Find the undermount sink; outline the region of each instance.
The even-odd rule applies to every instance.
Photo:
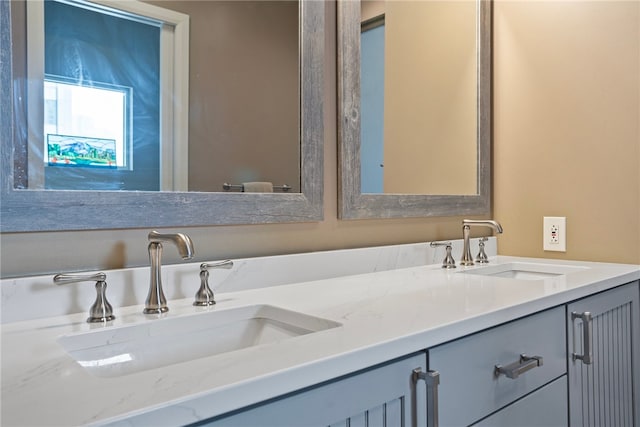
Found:
[[[93,374],[102,377],[115,377],[251,347],[275,342],[295,337],[338,327],[340,323],[269,305],[253,305],[242,307],[213,311],[179,317],[159,319],[130,326],[105,328],[100,330],[64,336],[60,337],[58,341],[76,362]]]
[[[550,264],[544,264],[520,262],[508,263],[483,267],[466,271],[462,271],[462,273],[495,277],[507,278],[521,280],[541,280],[564,275],[588,269],[588,267]]]

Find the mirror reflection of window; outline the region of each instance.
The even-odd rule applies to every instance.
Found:
[[[58,81],[50,77],[45,77],[44,88],[44,139],[45,143],[44,164],[58,163],[66,159],[60,157],[54,160],[50,156],[52,145],[51,139],[55,136],[67,136],[64,140],[68,145],[76,143],[82,144],[79,140],[95,139],[99,141],[113,141],[113,160],[109,154],[111,149],[97,145],[89,150],[97,151],[99,156],[94,160],[104,159],[106,165],[120,168],[127,167],[126,154],[130,148],[130,141],[127,123],[129,90],[116,88],[110,89],[81,86],[77,84]],[[59,148],[61,138],[54,138]]]
[[[144,144],[143,139],[159,141],[161,124],[159,104],[160,88],[160,23],[143,19],[138,16],[110,10],[96,9],[83,3],[66,3],[48,0],[44,6],[44,55],[45,85],[57,85],[57,120],[55,134],[67,136],[66,160],[76,167],[72,168],[53,167],[58,163],[50,162],[45,149],[45,189],[137,190],[156,191],[160,189],[160,144]],[[134,98],[131,110],[131,133],[133,150],[125,168],[95,168],[90,158],[96,143],[86,138],[115,139],[120,166],[125,166],[124,149],[127,111],[123,111],[123,92],[104,90],[109,86],[131,87]],[[52,82],[50,76],[58,76],[66,82]],[[120,115],[115,120],[112,114]]]
[[[133,148],[125,156],[131,175],[143,169],[147,177],[158,176],[159,183],[154,187],[136,178],[136,183],[119,176],[122,182],[83,188],[90,190],[127,190],[223,192],[225,183],[240,184],[251,181],[270,181],[277,187],[287,184],[293,192],[301,192],[301,96],[300,67],[302,63],[299,22],[302,10],[297,0],[192,1],[178,0],[30,0],[25,9],[42,8],[40,25],[27,18],[27,48],[28,64],[36,56],[42,56],[40,76],[29,71],[29,82],[41,82],[45,74],[74,78],[84,86],[114,85],[131,87],[133,115],[129,137]],[[157,45],[133,35],[125,36],[119,28],[92,24],[90,19],[66,20],[66,24],[46,33],[56,38],[53,48],[43,33],[39,49],[32,41],[39,37],[32,32],[49,26],[51,5],[56,9],[78,9],[82,13],[102,15],[108,20],[128,21],[160,29],[160,95],[142,95],[137,83],[110,79],[121,71],[129,72],[148,56],[147,47]],[[29,147],[25,149],[29,164],[24,166],[25,160],[17,160],[16,168],[27,172],[14,188],[38,189],[53,188],[45,184],[45,160],[42,116],[44,108],[35,113],[29,111]],[[121,66],[113,66],[109,77],[98,77],[90,65],[90,56],[117,49],[108,46],[108,42],[125,38],[132,43],[115,58],[122,58]],[[49,69],[50,64],[65,56],[76,56],[80,50],[82,55],[72,75]],[[136,115],[136,110],[148,104],[160,110],[159,137],[140,128],[141,117],[147,124],[156,117],[156,111]],[[29,109],[41,107],[43,100],[42,88],[28,82]],[[136,154],[138,142],[148,147],[160,140],[158,153]],[[45,52],[58,47],[58,30],[65,32],[67,47],[50,55]],[[155,76],[149,74],[142,83],[155,83]],[[103,32],[109,35],[106,43],[98,36]],[[121,166],[110,174],[125,174]],[[142,71],[155,70],[153,66],[142,66]],[[159,168],[150,162],[159,160]]]
[[[131,190],[138,191],[187,190],[186,166],[183,173],[177,171],[188,159],[188,132],[178,127],[188,117],[188,108],[175,108],[183,100],[188,101],[188,81],[183,67],[188,67],[188,49],[177,49],[188,44],[188,16],[159,7],[136,1],[109,2],[76,0],[26,1],[29,115],[28,189],[82,190]]]

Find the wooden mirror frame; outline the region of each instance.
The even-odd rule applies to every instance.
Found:
[[[478,77],[477,99],[478,113],[477,148],[478,154],[477,195],[367,194],[361,193],[360,122],[360,25],[361,17],[359,1],[347,0],[338,0],[337,8],[338,36],[338,93],[339,175],[339,218],[344,219],[395,218],[471,215],[489,214],[491,209],[491,40],[492,26],[491,13],[492,5],[491,0],[477,0],[478,35],[477,39]]]
[[[96,191],[22,190],[14,188],[14,155],[16,144],[24,144],[26,139],[23,135],[26,123],[25,115],[16,99],[23,96],[21,84],[14,79],[12,62],[13,56],[11,2],[0,2],[0,114],[3,119],[0,125],[1,148],[0,161],[0,232],[15,232],[142,228],[239,224],[257,224],[318,221],[323,219],[323,100],[324,22],[325,6],[323,1],[300,0],[300,87],[301,193],[290,194],[272,193],[235,193]]]

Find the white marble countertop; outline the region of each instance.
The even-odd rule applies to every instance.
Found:
[[[78,365],[56,341],[60,336],[89,330],[93,327],[85,322],[86,313],[2,324],[2,426],[111,424],[134,425],[181,425],[198,421],[424,349],[492,326],[629,282],[640,279],[640,266],[631,265],[500,257],[491,258],[491,265],[516,261],[589,267],[583,270],[542,280],[515,280],[463,273],[479,266],[444,271],[439,265],[415,267],[243,291],[217,294],[218,304],[205,310],[218,310],[254,304],[268,304],[339,322],[343,326],[277,342],[118,377],[103,378],[94,376]],[[140,306],[131,306],[117,311],[118,317],[109,328],[147,321]],[[170,310],[166,318],[195,312],[190,298],[170,301]]]

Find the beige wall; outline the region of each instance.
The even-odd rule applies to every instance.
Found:
[[[494,217],[504,225],[505,233],[498,238],[499,253],[530,256],[553,256],[541,251],[542,215],[566,215],[568,219],[568,252],[558,257],[640,263],[640,111],[639,6],[637,2],[576,2],[557,4],[550,2],[496,3],[495,72]],[[182,228],[194,238],[197,260],[207,260],[457,238],[461,238],[460,217],[398,220],[337,221],[337,166],[334,7],[330,4],[326,30],[327,58],[325,65],[325,220],[319,223]],[[1,270],[3,277],[68,270],[101,269],[148,264],[146,245],[148,229],[76,232],[4,234],[0,236]],[[554,171],[548,168],[550,151],[557,154],[563,166]],[[167,248],[163,257],[168,264],[180,261],[173,249]],[[556,8],[569,8],[559,16]],[[549,191],[549,184],[557,185],[557,191]]]
[[[361,0],[361,21],[366,21],[384,14],[385,12],[387,0]]]
[[[189,191],[222,191],[222,183],[240,184],[247,181],[270,181],[277,185],[287,184],[293,187],[293,191],[300,192],[299,155],[298,5],[296,1],[193,1],[157,0],[148,2],[190,15],[190,66],[189,155]]]
[[[494,212],[506,231],[499,241],[499,253],[543,257],[640,263],[640,2],[636,1],[512,1],[498,1],[494,8],[494,83]],[[567,216],[567,253],[542,252],[542,216]]]

